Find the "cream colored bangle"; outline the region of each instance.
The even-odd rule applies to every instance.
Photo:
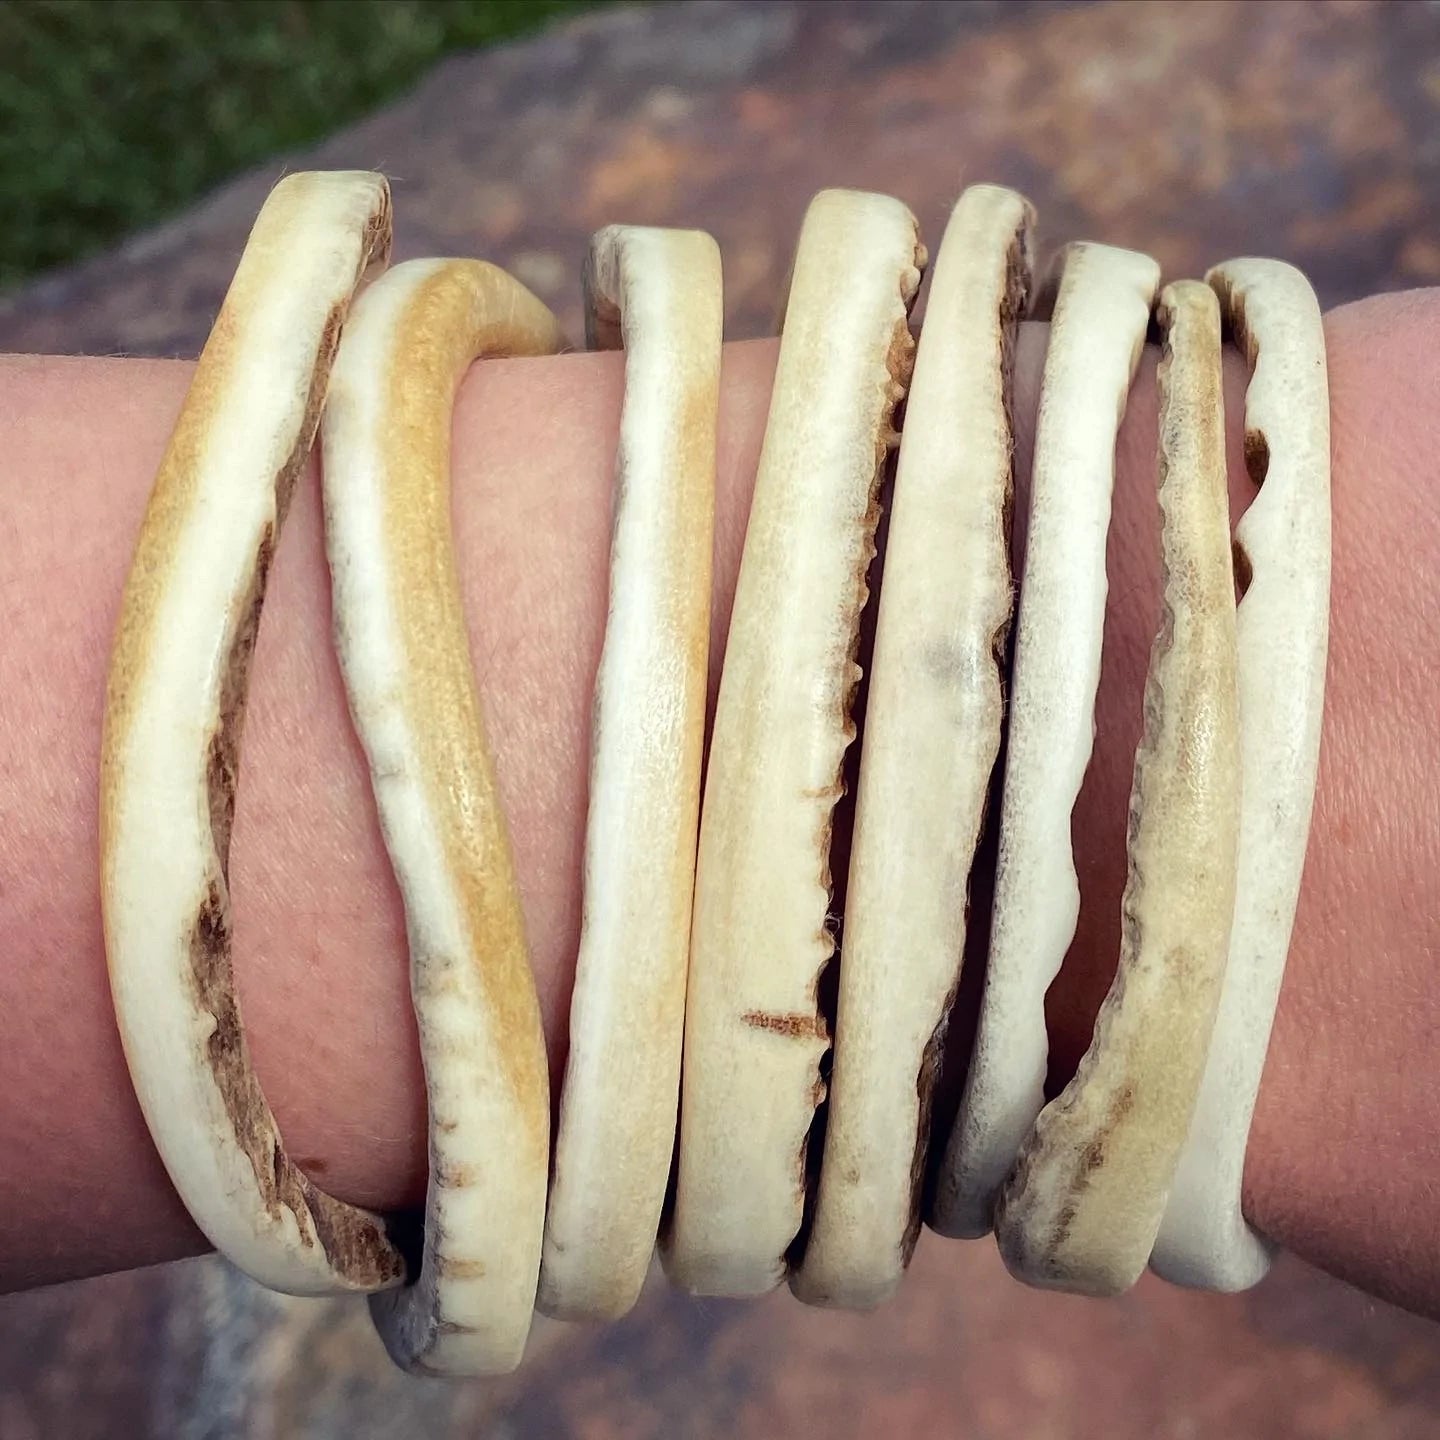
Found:
[[[968,879],[1000,739],[1003,704],[1000,668],[1011,611],[1009,525],[1012,488],[1011,368],[1017,327],[1031,288],[1031,206],[1015,192],[983,184],[968,189],[955,206],[936,259],[906,412],[881,590],[847,890],[834,1057],[817,1201],[801,1267],[790,1280],[796,1295],[812,1303],[874,1306],[894,1293],[915,1243],[934,1086],[963,953]]]
[[[702,232],[615,226],[594,236],[584,276],[591,347],[625,349],[626,378],[618,451],[608,621],[595,688],[582,925],[538,1300],[540,1310],[561,1318],[615,1318],[633,1307],[652,1257],[671,1166],[677,1118],[706,707],[718,399],[722,334],[722,276],[718,246]]]
[[[712,739],[701,822],[686,1027],[678,1171],[673,1222],[664,1254],[673,1281],[694,1292],[739,1295],[768,1291],[784,1277],[787,1251],[803,1224],[809,1135],[824,1085],[818,1068],[829,1039],[816,1000],[818,982],[831,956],[829,846],[845,751],[855,735],[850,708],[858,675],[855,654],[878,513],[877,489],[914,353],[907,320],[924,261],[915,219],[903,205],[884,196],[832,189],[809,206],[798,245],[769,415],[734,604]]]
[[[1207,277],[1253,371],[1245,402],[1245,452],[1252,479],[1262,487],[1235,532],[1242,594],[1237,616],[1242,793],[1235,920],[1226,975],[1204,1080],[1151,1263],[1160,1274],[1184,1284],[1233,1291],[1257,1283],[1269,1267],[1269,1246],[1246,1225],[1240,1208],[1244,1156],[1297,905],[1316,782],[1327,650],[1331,547],[1329,413],[1323,320],[1313,291],[1302,273],[1278,261],[1242,258],[1214,268]]]
[[[1164,288],[1157,311],[1165,346],[1160,367],[1159,495],[1162,514],[1162,618],[1146,683],[1144,733],[1137,756],[1130,808],[1129,876],[1124,897],[1119,969],[1076,1077],[1038,1118],[998,1204],[995,1223],[1002,1253],[1013,1272],[1032,1283],[1094,1294],[1114,1294],[1134,1283],[1150,1255],[1198,1092],[1223,977],[1234,907],[1240,787],[1234,584],[1230,553],[1221,384],[1219,310],[1213,292],[1201,283],[1181,281]]]
[[[277,184],[260,212],[191,384],[154,484],[125,588],[109,676],[101,765],[101,899],[114,1007],[134,1087],[155,1144],[184,1203],[208,1239],[237,1266],[271,1288],[298,1294],[377,1289],[400,1282],[405,1268],[380,1219],[319,1191],[290,1161],[250,1062],[232,974],[228,853],[249,669],[269,563],[292,489],[319,422],[330,365],[352,293],[368,266],[388,258],[391,199],[382,176],[358,173],[294,173]]]
[[[522,1358],[537,1284],[548,1170],[550,1114],[545,1046],[509,844],[471,667],[450,520],[450,419],[456,387],[477,356],[554,354],[564,342],[551,312],[517,282],[493,266],[471,260],[421,260],[398,266],[360,300],[341,347],[323,427],[326,543],[332,578],[335,636],[353,719],[367,756],[384,839],[405,905],[414,1008],[428,1096],[430,1168],[423,1253],[414,1283],[371,1299],[374,1319],[393,1358],[410,1371],[454,1375],[508,1372]]]
[[[1073,856],[1071,817],[1091,755],[1107,590],[1106,555],[1117,437],[1159,282],[1159,268],[1150,256],[1083,242],[1063,250],[1046,288],[1057,287],[1042,384],[1031,478],[1030,510],[1011,684],[1007,752],[991,930],[978,1029],[959,1114],[937,1173],[929,1223],[944,1235],[974,1237],[989,1233],[996,1199],[1042,1106],[1048,1053],[1044,1003],[1073,937],[1079,910],[1079,889]]]

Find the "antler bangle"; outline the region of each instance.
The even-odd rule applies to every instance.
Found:
[[[154,484],[125,589],[109,676],[101,767],[101,895],[112,996],[131,1076],[153,1138],[180,1197],[211,1242],[240,1268],[274,1289],[300,1294],[376,1289],[400,1281],[405,1267],[379,1219],[320,1192],[290,1161],[249,1059],[232,973],[228,855],[250,662],[275,538],[320,418],[330,366],[352,293],[369,264],[388,259],[391,199],[382,176],[356,173],[295,173],[278,183],[263,206],[196,371]]]
[[[539,1293],[539,1308],[561,1318],[615,1318],[632,1308],[651,1260],[671,1166],[678,1105],[707,690],[717,418],[722,330],[722,267],[716,242],[701,232],[615,226],[595,235],[584,275],[591,346],[625,349],[626,379],[616,471],[609,613],[595,688],[582,926]]]
[[[356,729],[366,752],[384,838],[405,905],[414,1004],[429,1105],[430,1167],[423,1255],[413,1284],[371,1299],[374,1318],[391,1355],[405,1368],[436,1374],[498,1373],[513,1369],[523,1354],[538,1276],[549,1153],[549,1071],[508,837],[484,732],[461,602],[450,520],[450,424],[454,393],[469,364],[479,355],[544,355],[562,348],[562,336],[550,311],[508,274],[480,261],[414,261],[398,267],[362,297],[341,349],[323,431],[326,540],[332,577],[335,637]]]

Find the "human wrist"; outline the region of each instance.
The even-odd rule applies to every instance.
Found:
[[[1422,785],[1437,756],[1397,750],[1394,733],[1430,747],[1433,679],[1403,648],[1435,634],[1422,567],[1440,548],[1434,501],[1411,483],[1430,447],[1424,343],[1435,302],[1416,296],[1342,311],[1329,322],[1336,447],[1336,578],[1330,694],[1311,861],[1247,1171],[1247,1207],[1259,1227],[1362,1283],[1410,1298],[1438,1282],[1420,1255],[1353,1233],[1357,1214],[1382,1238],[1385,1209],[1417,1205],[1428,1174],[1417,1149],[1437,1086],[1424,1029],[1435,1020],[1424,977],[1434,847]],[[16,1233],[38,1222],[33,1192],[50,1191],[58,1255],[13,1283],[161,1258],[197,1244],[167,1186],[128,1088],[108,1006],[94,889],[94,766],[104,674],[118,595],[151,476],[189,376],[186,365],[27,360],[7,363],[5,449],[14,475],[37,478],[8,508],[13,523],[3,724],[13,764],[3,848],[16,858],[8,899],[0,894],[0,937],[17,958],[4,999],[14,1030],[5,1050],[15,1108],[4,1137],[32,1186],[7,1208]],[[330,645],[328,587],[314,473],[303,478],[276,558],[255,666],[233,853],[237,975],[256,1064],[292,1154],[341,1197],[387,1209],[419,1200],[425,1171],[423,1086],[409,1016],[404,928]],[[480,364],[467,376],[455,413],[455,531],[475,665],[514,841],[554,1071],[561,1065],[576,937],[591,685],[603,631],[612,472],[623,360],[609,355]],[[1074,825],[1085,900],[1080,934],[1050,1007],[1057,1070],[1074,1061],[1115,962],[1127,787],[1156,602],[1154,355],[1144,360],[1119,441],[1106,663],[1097,712],[1097,753]],[[727,346],[721,407],[711,685],[717,678],[775,357],[772,341]],[[1023,483],[1044,347],[1044,327],[1025,326],[1017,364],[1017,467]],[[1243,368],[1236,359],[1226,383],[1233,497],[1249,495],[1239,449]],[[83,1227],[107,1203],[115,1220],[99,1240]]]

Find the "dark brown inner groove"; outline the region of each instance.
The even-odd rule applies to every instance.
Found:
[[[208,1064],[229,1116],[236,1141],[250,1161],[259,1194],[272,1217],[285,1208],[295,1216],[302,1244],[318,1243],[333,1268],[354,1283],[373,1289],[397,1279],[405,1266],[380,1221],[319,1191],[286,1156],[271,1112],[252,1068],[242,1025],[233,973],[228,869],[250,669],[278,526],[283,524],[298,476],[314,440],[347,305],[333,308],[323,329],[296,446],[274,479],[276,521],[263,529],[250,573],[249,588],[236,605],[237,620],[222,671],[216,725],[209,745],[206,770],[207,802],[217,865],[193,924],[189,967],[198,1005],[214,1017],[215,1025],[206,1045]],[[388,227],[380,217],[367,230],[368,247],[388,242]]]
[[[859,675],[846,708],[855,736],[845,754],[837,799],[831,817],[829,863],[826,878],[831,900],[825,923],[833,938],[833,950],[816,978],[814,1030],[828,1041],[819,1061],[816,1110],[799,1158],[804,1196],[801,1226],[785,1255],[788,1269],[800,1268],[813,1224],[828,1124],[829,1086],[834,1054],[830,1042],[836,1029],[845,901],[847,892],[864,724],[873,651],[877,606],[867,598],[878,595],[888,537],[889,498],[892,491],[897,450],[886,457],[875,503],[877,514],[874,549],[865,577],[854,652]]]
[[[1262,430],[1247,427],[1244,434],[1244,458],[1247,472],[1251,480],[1257,488],[1263,485],[1268,473],[1270,458],[1267,437]]]
[[[1239,540],[1235,538],[1232,542],[1232,555],[1236,600],[1237,604],[1245,598],[1253,578],[1253,566],[1247,551]]]

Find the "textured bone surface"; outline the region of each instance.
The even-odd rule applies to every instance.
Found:
[[[191,1216],[217,1249],[263,1284],[297,1294],[376,1289],[400,1281],[405,1267],[379,1219],[320,1192],[290,1161],[250,1062],[232,975],[228,858],[248,676],[268,567],[293,486],[315,435],[333,357],[352,294],[370,263],[388,259],[391,200],[383,177],[363,172],[300,172],[278,183],[260,213],[189,389],[154,484],[123,596],[109,677],[101,766],[101,894],[108,964],[116,1015],[134,1087],[159,1153]]]
[[[1142,1273],[1153,1245],[1198,1092],[1224,973],[1234,910],[1240,789],[1235,610],[1223,436],[1219,308],[1212,290],[1198,281],[1180,281],[1163,289],[1157,310],[1162,336],[1158,467],[1161,516],[1162,615],[1146,681],[1143,731],[1131,790],[1127,881],[1122,906],[1122,938],[1117,975],[1100,1011],[1092,1041],[1070,1085],[1041,1112],[998,1203],[995,1222],[1002,1255],[1012,1272],[1033,1284],[1099,1295],[1121,1293]]]
[[[1057,286],[1043,377],[1031,479],[1030,514],[1016,635],[996,881],[980,1018],[960,1111],[936,1177],[929,1223],[946,1235],[973,1237],[989,1233],[996,1199],[1042,1106],[1048,1053],[1043,1002],[1073,938],[1080,906],[1071,836],[1071,816],[1091,754],[1107,589],[1106,544],[1114,479],[1116,436],[1143,343],[1160,276],[1155,261],[1135,252],[1081,243],[1062,251],[1049,283]]]
[[[326,544],[332,578],[335,637],[354,723],[366,753],[384,839],[405,906],[413,1003],[426,1079],[430,1163],[423,1250],[412,1284],[371,1298],[374,1320],[393,1358],[408,1370],[451,1375],[505,1372],[519,1363],[528,1334],[541,1254],[550,1118],[544,1041],[508,839],[473,677],[451,533],[450,504],[451,409],[457,384],[476,356],[551,354],[563,338],[548,309],[506,273],[476,260],[424,260],[398,266],[359,300],[338,357],[323,429]]]
[[[906,410],[880,597],[846,899],[834,1054],[818,1194],[801,1266],[790,1279],[796,1295],[812,1303],[872,1307],[894,1293],[915,1244],[933,1088],[963,952],[968,878],[999,743],[1003,703],[1000,666],[1011,610],[1009,543],[1013,445],[1008,404],[1015,333],[1031,284],[1030,233],[1034,214],[1021,195],[982,184],[968,189],[953,210],[934,267]]]
[[[1317,772],[1327,649],[1331,552],[1328,389],[1323,325],[1319,305],[1305,276],[1284,262],[1242,258],[1214,268],[1207,276],[1238,344],[1254,370],[1245,399],[1245,452],[1253,481],[1262,487],[1235,531],[1243,592],[1237,614],[1242,795],[1235,919],[1226,974],[1204,1079],[1151,1263],[1160,1274],[1179,1283],[1232,1291],[1257,1283],[1269,1267],[1269,1246],[1243,1221],[1241,1195],[1245,1150],[1289,945],[1302,874]]]
[[[765,1292],[784,1278],[787,1251],[802,1226],[809,1135],[824,1088],[819,1067],[829,1036],[818,1007],[817,984],[835,948],[829,920],[831,831],[845,751],[855,735],[850,709],[859,672],[855,654],[878,513],[878,487],[914,354],[907,318],[925,260],[913,215],[890,197],[834,189],[814,198],[802,227],[728,639],[708,767],[700,835],[685,1042],[681,1127],[675,1207],[664,1255],[673,1281],[694,1292],[738,1295]]]
[[[587,328],[592,347],[626,349],[626,374],[617,463],[608,620],[595,689],[582,927],[539,1290],[539,1308],[560,1319],[615,1318],[634,1306],[651,1261],[669,1175],[677,1121],[706,702],[718,395],[722,333],[722,264],[714,239],[701,232],[616,226],[594,236],[586,269]]]

